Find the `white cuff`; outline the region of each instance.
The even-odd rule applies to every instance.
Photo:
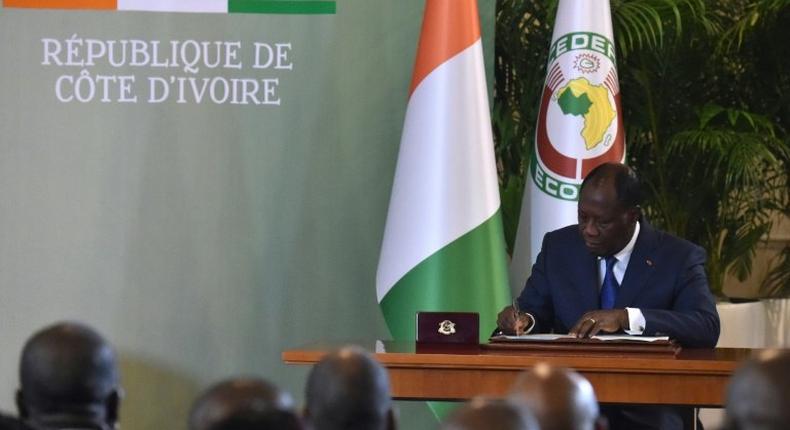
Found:
[[[629,325],[630,329],[626,329],[625,332],[630,335],[642,335],[645,329],[646,321],[643,314],[639,308],[631,308],[625,307],[628,314],[629,321]]]

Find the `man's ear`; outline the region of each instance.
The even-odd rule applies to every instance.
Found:
[[[119,411],[122,394],[120,389],[116,388],[109,394],[106,403],[106,420],[109,425],[113,427],[118,421],[119,415]]]
[[[24,395],[21,389],[18,389],[15,396],[15,400],[18,411],[19,416],[21,419],[25,419],[29,418],[29,413],[28,409],[25,404]]]

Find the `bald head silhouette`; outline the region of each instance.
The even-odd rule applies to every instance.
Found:
[[[80,323],[62,322],[45,328],[33,335],[24,346],[20,362],[20,388],[17,393],[17,404],[21,418],[32,427],[51,429],[79,428],[94,429],[112,429],[116,424],[120,398],[119,391],[119,377],[115,354],[111,346],[93,329]]]
[[[528,409],[519,407],[514,403],[499,399],[491,399],[479,397],[467,402],[460,408],[453,412],[447,420],[442,423],[441,430],[488,430],[492,429],[501,430],[539,430],[537,422]]]
[[[540,363],[530,370],[523,373],[517,380],[512,389],[509,397],[512,401],[526,406],[535,414],[542,430],[587,430],[600,429],[604,427],[603,422],[599,417],[599,407],[591,384],[581,375],[573,371],[561,368],[556,368],[544,363]]]
[[[785,350],[766,351],[755,359],[749,361],[736,371],[728,387],[726,403],[726,416],[724,430],[776,430],[787,429],[790,424],[790,408],[787,403],[790,398],[790,351]]]
[[[387,373],[382,366],[361,348],[352,346],[343,348],[326,356],[313,367],[307,380],[305,417],[311,427],[316,430],[391,430],[395,427]]]
[[[302,428],[300,419],[294,409],[294,403],[290,395],[265,380],[254,378],[237,378],[218,383],[210,388],[196,400],[192,408],[189,421],[189,430],[298,430]]]

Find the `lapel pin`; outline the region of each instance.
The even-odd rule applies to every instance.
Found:
[[[653,265],[653,264],[652,260],[648,259],[645,260],[645,261],[647,265],[652,267]]]

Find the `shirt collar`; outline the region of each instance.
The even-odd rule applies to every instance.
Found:
[[[635,246],[636,241],[640,231],[640,221],[636,221],[634,231],[630,240],[623,249],[618,252],[613,256],[619,261],[624,261],[630,258],[631,253],[632,253]]]

